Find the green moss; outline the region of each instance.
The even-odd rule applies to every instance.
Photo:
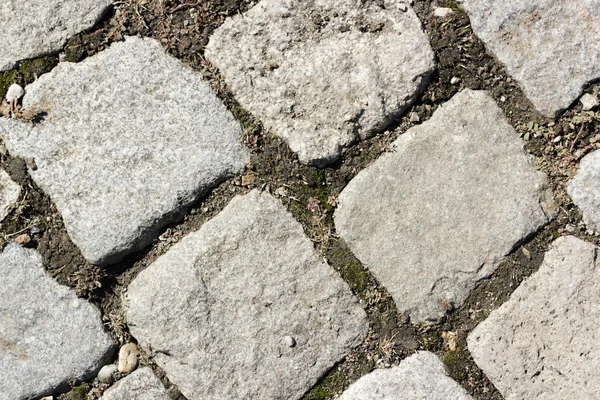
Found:
[[[431,330],[422,334],[419,339],[419,342],[424,350],[430,351],[434,351],[439,348],[442,341],[440,333],[436,330]]]
[[[331,396],[329,392],[319,385],[315,387],[304,397],[304,400],[326,400],[330,398]]]
[[[457,5],[456,1],[450,0],[446,0],[443,4],[443,6],[441,7],[449,8],[456,12],[465,13],[465,11]]]
[[[369,277],[365,271],[362,266],[356,263],[352,263],[347,265],[341,270],[341,274],[343,278],[351,287],[354,292],[364,299],[364,293],[368,285]]]
[[[0,73],[0,99],[5,96],[8,89],[11,85],[15,83],[19,83],[19,77],[18,72],[13,70],[14,71],[9,71]]]
[[[248,112],[236,103],[232,105],[231,110],[232,113],[238,121],[240,121],[242,125],[245,129],[253,129],[255,125],[255,121],[253,116]]]
[[[342,371],[336,371],[330,373],[307,394],[302,400],[328,400],[333,398],[337,394],[343,391],[347,385],[347,381]]]
[[[449,365],[462,361],[464,361],[463,350],[461,346],[458,346],[454,352],[448,352],[443,358],[443,362],[448,365]]]
[[[348,284],[351,288],[362,300],[366,299],[365,295],[370,281],[370,277],[360,263],[348,249],[339,243],[337,243],[327,251],[326,256],[339,271],[342,277]]]
[[[87,400],[87,393],[88,393],[90,389],[89,385],[85,384],[80,386],[74,387],[70,393],[68,393],[68,400]]]
[[[54,68],[58,62],[58,58],[54,56],[48,56],[25,61],[23,63],[13,70],[0,73],[0,97],[4,97],[10,85],[17,83],[23,87],[31,83],[38,77]]]

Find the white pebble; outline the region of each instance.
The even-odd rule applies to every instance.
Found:
[[[12,84],[9,88],[6,94],[6,100],[10,101],[21,98],[24,94],[24,90],[20,85],[16,84]]]
[[[139,351],[136,344],[132,343],[127,343],[120,348],[119,354],[118,367],[118,371],[123,373],[127,373],[131,372],[137,368],[138,363]]]
[[[580,101],[582,105],[582,109],[583,111],[587,111],[591,110],[596,107],[599,103],[598,99],[594,96],[586,93],[580,99]]]
[[[447,17],[453,13],[453,10],[449,8],[439,7],[434,10],[434,16],[436,17],[443,18]]]
[[[285,336],[284,339],[285,344],[289,347],[294,347],[296,344],[296,342],[294,338],[290,336]]]
[[[500,101],[502,102],[506,102],[506,97],[505,96],[501,96]]]
[[[458,77],[452,77],[450,83],[453,85],[457,84],[461,82],[461,79]]]
[[[112,364],[108,365],[106,365],[101,368],[98,374],[98,378],[100,382],[107,383],[112,383],[113,379],[113,375],[118,369],[116,365]]]
[[[420,119],[419,115],[415,112],[411,112],[409,116],[410,122],[419,122],[420,120]]]
[[[568,224],[565,226],[565,230],[569,232],[574,232],[575,230],[575,226],[571,225],[572,224]]]
[[[562,139],[563,138],[560,135],[556,137],[553,139],[554,144],[555,143],[557,143],[561,141]]]

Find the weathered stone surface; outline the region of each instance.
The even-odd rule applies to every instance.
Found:
[[[200,75],[167,54],[157,41],[132,37],[78,64],[62,63],[27,87],[23,101],[25,108],[41,107],[47,114],[42,122],[34,125],[10,119],[2,119],[4,140],[12,156],[33,157],[38,169],[29,169],[33,179],[52,198],[62,215],[69,235],[90,262],[101,265],[117,261],[127,253],[142,248],[155,238],[158,230],[177,217],[180,211],[226,177],[241,172],[249,158],[247,151],[239,143],[241,128]]]
[[[242,106],[259,117],[268,128],[286,140],[302,161],[320,165],[333,161],[354,141],[366,138],[380,131],[403,112],[423,89],[435,67],[434,58],[427,36],[422,30],[420,21],[410,6],[399,0],[366,1],[340,0],[334,2],[321,0],[262,0],[245,14],[229,18],[212,36],[207,48],[207,56],[222,72],[228,85]]]
[[[429,121],[410,129],[393,144],[392,150],[357,175],[340,194],[338,207],[335,213],[335,224],[338,232],[359,259],[389,291],[401,311],[410,314],[413,321],[438,321],[451,305],[460,306],[477,282],[493,272],[501,259],[519,242],[548,221],[547,211],[554,208],[544,176],[534,168],[517,134],[507,122],[501,110],[485,92],[464,90],[438,109]]]
[[[583,219],[588,228],[598,230],[600,230],[600,150],[596,150],[582,158],[579,168],[575,176],[567,185],[567,192],[572,199],[574,204],[578,206],[582,213]]]
[[[353,384],[340,396],[339,400],[395,400],[400,399],[415,400],[419,399],[436,400],[470,400],[471,398],[461,386],[447,375],[443,364],[435,354],[423,350],[402,361],[399,366],[388,369],[382,369],[376,370],[363,377]]]
[[[2,221],[9,213],[13,205],[18,201],[21,191],[20,185],[13,181],[8,174],[2,169],[0,169],[0,221]]]
[[[134,372],[121,380],[107,390],[101,398],[101,400],[170,400],[168,393],[162,384],[149,367],[144,367]]]
[[[49,394],[72,379],[86,379],[93,376],[111,355],[114,349],[114,344],[105,331],[97,308],[76,296],[69,288],[60,285],[44,271],[41,256],[35,251],[9,243],[0,256],[0,400],[24,400]]]
[[[583,88],[588,82],[600,78],[600,2],[589,1],[541,0],[536,1],[508,0],[503,1],[489,0],[462,0],[461,5],[469,15],[474,32],[506,67],[509,74],[519,82],[527,96],[541,113],[552,118],[560,111],[567,108],[581,95]]]
[[[346,284],[334,270],[319,258],[302,228],[277,200],[270,195],[252,191],[248,195],[236,197],[217,217],[203,225],[200,230],[185,237],[138,276],[129,286],[127,319],[132,333],[142,347],[153,349],[155,362],[165,370],[169,378],[189,400],[241,399],[299,399],[317,380],[321,375],[363,340],[367,332],[366,316]],[[293,337],[293,347],[286,342],[288,336]]]
[[[468,336],[468,347],[475,361],[503,396],[508,400],[534,399],[545,400],[581,399],[596,399],[600,390],[600,380],[598,376],[598,361],[600,357],[600,335],[598,328],[600,321],[600,269],[597,262],[598,247],[574,237],[563,237],[556,240],[548,252],[540,269],[518,287],[507,302],[497,309]]]
[[[1,0],[0,9],[0,71],[11,69],[19,61],[59,51],[66,42],[68,38],[94,25],[111,4],[113,0],[30,0],[26,1],[14,0]]]

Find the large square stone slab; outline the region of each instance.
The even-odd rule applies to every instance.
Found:
[[[0,223],[7,216],[14,205],[18,200],[21,193],[21,189],[20,185],[13,181],[6,171],[0,168]]]
[[[254,114],[273,132],[286,140],[293,151],[297,152],[301,161],[322,166],[337,159],[345,148],[355,141],[366,138],[382,130],[405,110],[423,89],[435,67],[433,52],[419,20],[407,1],[393,0],[372,1],[338,0],[262,0],[245,14],[229,18],[211,37],[206,53],[210,61],[220,69],[228,85],[242,106]]]
[[[585,85],[594,80],[600,79],[600,2],[593,0],[576,1],[568,0],[538,0],[534,1],[514,0],[461,0],[461,6],[468,12],[474,32],[506,67],[509,74],[516,79],[539,112],[548,117],[554,117],[558,112],[567,108],[581,95]]]
[[[110,358],[116,346],[104,329],[99,309],[79,298],[69,288],[60,285],[44,271],[41,257],[36,251],[23,248],[15,244],[9,244],[0,254],[0,400],[27,400],[49,394],[58,389],[63,388],[72,380],[83,380],[91,378]]]
[[[468,400],[472,399],[462,387],[447,375],[444,365],[435,354],[424,351],[420,351],[404,360],[397,366],[389,369],[382,369],[376,370],[363,377],[353,384],[340,396],[339,400],[439,400]]]
[[[252,400],[299,399],[316,383],[319,377],[362,341],[367,335],[366,315],[347,285],[335,271],[320,259],[298,221],[272,196],[254,191],[247,195],[235,197],[222,212],[198,231],[188,235],[134,279],[128,288],[127,317],[132,334],[142,346],[152,351],[156,362],[189,400],[219,400],[242,399]]]
[[[583,220],[589,229],[600,230],[600,151],[596,150],[582,158],[576,175],[568,182],[567,191],[573,202],[581,209]]]
[[[69,38],[94,25],[112,2],[112,0],[1,0],[0,5],[0,71],[13,68],[18,61],[36,57],[59,51]]]
[[[600,355],[600,333],[598,329],[600,322],[600,270],[597,259],[598,247],[574,237],[564,237],[556,240],[546,255],[540,269],[518,287],[507,302],[489,315],[467,338],[468,347],[476,363],[507,400],[535,400],[596,399],[600,390],[600,378],[598,374]]]
[[[410,129],[393,143],[391,150],[357,175],[340,194],[338,207],[334,216],[337,231],[358,258],[391,293],[400,311],[410,314],[413,321],[438,322],[452,306],[460,306],[480,280],[490,275],[504,256],[517,244],[549,220],[548,214],[552,199],[543,174],[535,170],[517,134],[505,119],[501,110],[485,92],[466,90],[459,93],[435,112],[429,121]]]
[[[240,143],[241,126],[197,73],[168,55],[156,40],[131,37],[124,42],[115,43],[108,49],[78,64],[62,63],[27,87],[23,103],[25,108],[41,107],[47,114],[41,123],[32,124],[5,118],[0,119],[0,132],[11,155],[34,159],[37,168],[28,168],[32,178],[52,199],[61,213],[70,237],[90,262],[103,265],[118,261],[125,255],[149,244],[161,228],[178,217],[182,210],[224,179],[242,171],[250,156]]]

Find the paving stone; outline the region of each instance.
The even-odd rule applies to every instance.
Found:
[[[551,400],[576,399],[596,399],[600,390],[600,380],[597,372],[600,355],[598,326],[600,322],[600,270],[597,263],[598,247],[574,237],[561,237],[554,242],[546,254],[540,269],[518,287],[507,302],[476,327],[467,339],[468,347],[475,361],[506,400],[529,399]]]
[[[127,376],[108,389],[101,398],[101,400],[170,400],[170,396],[162,384],[149,367],[145,367],[138,370]]]
[[[600,230],[600,150],[597,150],[583,157],[576,175],[567,183],[567,191],[569,195],[582,212],[583,220],[589,229]]]
[[[397,117],[402,114],[424,88],[435,68],[434,55],[420,22],[412,8],[399,0],[366,1],[340,0],[334,2],[319,0],[262,0],[245,14],[229,18],[210,38],[206,53],[210,61],[219,68],[230,88],[242,106],[262,120],[265,126],[286,140],[293,151],[297,152],[301,161],[322,166],[337,159],[343,150],[356,140],[364,139],[382,130]]]
[[[0,4],[0,38],[0,71],[11,69],[19,61],[40,56],[59,51],[69,38],[94,25],[107,10],[112,1],[108,0],[3,0]]]
[[[390,369],[378,369],[363,377],[353,384],[340,396],[339,400],[395,400],[399,399],[414,400],[422,399],[433,400],[470,400],[471,398],[461,386],[447,375],[444,365],[435,354],[424,351],[420,351],[401,362],[398,366]]]
[[[112,355],[115,345],[103,328],[100,312],[96,307],[79,298],[68,288],[59,284],[45,272],[41,257],[35,250],[23,248],[15,244],[9,244],[0,255],[0,339],[0,400],[24,400],[49,394],[67,384],[70,380],[91,378]]]
[[[461,5],[468,13],[474,33],[484,42],[486,46],[506,67],[508,74],[516,79],[539,112],[548,117],[553,117],[559,112],[569,107],[581,94],[586,84],[600,77],[600,1],[574,1],[542,0],[536,1],[508,0],[504,1],[490,0],[462,0]]]
[[[0,222],[8,215],[10,211],[13,206],[18,200],[21,193],[21,189],[19,185],[11,179],[7,172],[0,168]]]
[[[246,399],[299,399],[315,384],[319,377],[363,341],[367,333],[366,315],[341,277],[318,256],[310,240],[304,235],[302,227],[280,203],[270,195],[252,191],[248,195],[235,197],[217,217],[203,225],[199,231],[189,234],[140,274],[129,286],[127,318],[131,332],[141,346],[154,352],[154,360],[189,400]]]
[[[225,178],[241,172],[249,159],[248,151],[239,143],[242,128],[198,74],[167,54],[156,40],[131,37],[124,42],[115,43],[108,49],[78,64],[62,63],[27,87],[23,103],[29,109],[38,105],[47,112],[44,121],[34,125],[10,119],[0,119],[3,128],[0,132],[11,155],[34,159],[37,168],[28,168],[34,180],[52,199],[61,213],[70,237],[90,262],[101,265],[116,262],[126,254],[144,247],[154,239],[161,228],[178,217],[183,209]]]
[[[337,231],[357,257],[392,295],[400,311],[409,314],[413,321],[436,322],[442,318],[449,307],[461,305],[477,282],[491,274],[505,255],[518,243],[548,221],[548,215],[556,210],[543,173],[537,172],[523,149],[523,143],[489,95],[484,92],[464,90],[438,109],[429,121],[410,129],[393,143],[391,152],[386,153],[356,176],[340,194],[338,207],[334,216]]]

